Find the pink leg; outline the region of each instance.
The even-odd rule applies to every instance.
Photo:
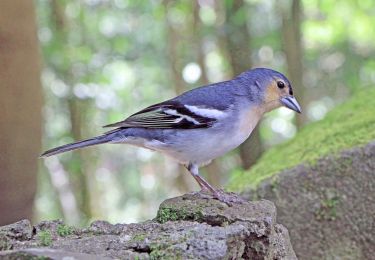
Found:
[[[206,192],[210,192],[213,196],[216,199],[229,205],[229,206],[233,204],[234,203],[242,203],[245,201],[236,194],[233,193],[231,194],[226,193],[222,190],[220,190],[216,189],[212,186],[205,180],[199,175],[199,170],[197,165],[195,164],[190,164],[187,166],[185,166],[197,182],[201,188],[201,191]]]
[[[199,170],[197,165],[193,164],[190,164],[187,166],[186,167],[191,174],[197,182],[203,191],[208,191],[212,193],[214,196],[217,192],[216,189],[213,187],[205,180],[199,175]]]

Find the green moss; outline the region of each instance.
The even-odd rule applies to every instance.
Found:
[[[149,254],[151,260],[156,259],[161,259],[166,257],[165,247],[163,245],[157,244],[151,244],[150,247],[150,251],[151,249],[150,256]]]
[[[337,217],[337,207],[340,201],[339,197],[335,197],[321,201],[321,205],[319,209],[315,212],[315,216],[317,220],[323,220],[332,221],[336,219]]]
[[[57,230],[57,234],[62,237],[65,237],[74,233],[74,228],[70,226],[64,224],[60,224],[59,226],[58,224]]]
[[[177,260],[182,259],[181,252],[180,253],[178,249],[169,248],[167,245],[159,244],[152,244],[151,243],[150,248],[151,251],[149,255],[151,260],[162,259],[175,259]]]
[[[132,240],[137,242],[144,241],[146,237],[146,235],[144,234],[135,234],[137,235],[133,236]]]
[[[52,243],[52,236],[50,232],[51,231],[43,230],[45,231],[40,231],[38,234],[39,245],[40,244],[42,246],[50,246]]]
[[[277,179],[278,176],[274,176],[274,178],[272,178],[271,183],[271,188],[272,192],[276,194],[278,189],[279,181],[278,177]]]
[[[10,239],[4,234],[0,233],[0,251],[7,250],[8,250],[12,249],[12,245]]]
[[[160,223],[164,223],[168,221],[174,221],[178,220],[178,215],[177,211],[172,208],[160,208],[157,214],[156,220]]]
[[[371,88],[360,92],[347,102],[337,107],[332,111],[322,120],[311,124],[305,127],[291,140],[275,147],[266,152],[252,169],[248,171],[235,171],[227,189],[234,191],[242,191],[256,188],[260,182],[282,171],[293,167],[301,163],[314,164],[318,158],[329,155],[334,155],[342,150],[363,145],[375,139],[375,118],[374,114],[375,108],[375,88]]]
[[[161,207],[158,212],[156,218],[156,220],[160,223],[164,223],[168,221],[187,220],[191,220],[196,221],[202,218],[203,214],[200,208],[198,208],[195,212],[187,211],[186,209],[182,208],[177,209],[172,207]]]
[[[52,258],[45,256],[36,256],[26,252],[12,252],[3,257],[3,259],[16,260],[24,259],[31,260],[47,260],[52,259]]]

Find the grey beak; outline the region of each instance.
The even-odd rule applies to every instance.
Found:
[[[280,100],[283,105],[288,108],[299,113],[302,113],[301,108],[299,104],[296,99],[292,96],[286,96],[288,97],[284,97]]]

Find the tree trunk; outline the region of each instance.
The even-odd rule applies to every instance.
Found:
[[[237,0],[239,1],[228,2],[225,7],[226,13],[227,24],[225,28],[225,32],[227,41],[227,45],[230,61],[234,75],[237,75],[251,68],[251,63],[250,56],[251,58],[250,37],[246,22],[247,21],[246,16],[245,8],[243,0]],[[258,127],[256,127],[249,138],[240,146],[240,155],[242,163],[242,167],[246,169],[250,168],[260,156],[262,152],[262,144]]]
[[[85,222],[89,220],[93,217],[91,206],[92,202],[91,198],[89,180],[89,174],[86,168],[85,160],[89,160],[89,154],[84,151],[80,150],[75,152],[77,153],[76,157],[77,163],[79,166],[74,173],[74,177],[78,184],[76,187],[76,195],[79,203],[79,207]],[[74,138],[74,140],[83,140],[82,131],[82,119],[84,112],[83,104],[79,104],[79,99],[78,101],[73,97],[67,100],[69,109],[70,120],[72,127],[72,135]]]
[[[279,10],[282,10],[282,28],[283,48],[285,52],[288,67],[288,71],[289,77],[296,90],[295,93],[298,100],[302,108],[304,108],[306,103],[304,99],[304,95],[305,89],[303,85],[303,54],[301,38],[301,0],[293,0],[286,2],[290,5],[284,6],[280,6]],[[303,113],[296,117],[296,123],[298,129],[307,121],[306,114],[307,113]]]
[[[175,93],[178,95],[182,93],[186,90],[185,84],[181,73],[182,67],[181,62],[179,62],[180,53],[179,52],[179,42],[181,41],[179,33],[171,22],[166,19],[167,37],[167,53],[168,57],[171,82],[174,88]],[[191,182],[186,169],[182,166],[178,165],[178,175],[174,183],[178,188],[180,190],[183,192],[190,190]],[[168,13],[173,6],[173,1],[169,0],[164,1],[166,16],[168,17]]]
[[[73,186],[74,188],[70,187],[70,190],[74,190],[75,197],[80,212],[78,213],[84,222],[96,216],[93,215],[91,194],[94,193],[90,188],[90,180],[91,176],[88,176],[90,172],[85,162],[90,161],[92,165],[93,163],[92,159],[86,150],[85,153],[81,150],[76,152],[77,154],[73,160],[77,160],[74,162],[79,166],[74,172],[70,174],[67,184]],[[68,108],[72,130],[72,135],[75,140],[83,140],[82,132],[84,128],[84,120],[82,120],[86,108],[84,102],[76,99],[77,98],[72,95],[63,100],[66,104]],[[69,21],[64,13],[64,4],[58,1],[52,1],[51,4],[52,15],[51,19],[55,28],[54,32],[62,45],[62,49],[68,45],[69,31]],[[56,70],[60,78],[68,84],[66,85],[72,85],[76,80],[70,67],[58,68]],[[84,31],[81,27],[76,28],[77,29],[81,30],[82,39],[84,37]],[[57,190],[56,190],[59,195],[62,194]],[[59,198],[60,202],[61,202],[63,198]],[[73,61],[68,62],[73,64]]]
[[[0,86],[1,90],[0,137],[0,226],[24,218],[32,218],[33,201],[36,190],[36,179],[38,167],[38,157],[41,147],[41,131],[42,119],[41,115],[42,99],[42,91],[40,81],[40,60],[38,48],[37,29],[33,1],[22,1],[2,0],[0,4]]]

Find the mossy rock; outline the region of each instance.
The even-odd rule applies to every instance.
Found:
[[[266,152],[254,166],[248,171],[239,171],[234,174],[228,186],[229,191],[241,192],[256,188],[261,182],[279,173],[284,170],[290,169],[298,165],[303,164],[314,165],[319,158],[330,155],[336,155],[343,150],[364,145],[375,139],[375,88],[369,88],[358,93],[347,102],[337,107],[332,111],[322,120],[311,124],[305,127],[291,140],[275,147]]]
[[[161,204],[157,213],[156,220],[160,223],[164,223],[168,221],[189,220],[193,221],[202,222],[203,218],[202,206],[198,205],[195,207],[186,207],[185,208],[184,201],[176,201],[176,199],[172,199],[166,201]]]
[[[269,201],[248,202],[234,203],[230,206],[217,200],[206,194],[193,193],[164,201],[159,209],[158,217],[154,220],[149,220],[142,223],[124,224],[111,224],[105,221],[96,221],[87,228],[72,228],[59,221],[44,221],[34,226],[31,236],[24,236],[26,230],[14,227],[22,226],[18,223],[0,228],[0,234],[7,233],[7,239],[0,251],[0,259],[103,259],[278,259],[282,260],[296,259],[295,254],[291,246],[287,230],[283,226],[276,223],[276,217],[275,206]]]
[[[252,209],[249,213],[249,209],[240,205],[230,206],[215,199],[208,195],[195,193],[197,194],[189,194],[182,196],[165,200],[160,206],[155,220],[161,223],[165,223],[169,221],[192,221],[200,223],[206,223],[213,226],[226,226],[238,220],[240,215],[242,219],[252,220],[255,216],[259,217],[263,215],[273,216],[271,218],[276,218],[274,205],[266,201],[257,202],[259,201],[252,202]]]

